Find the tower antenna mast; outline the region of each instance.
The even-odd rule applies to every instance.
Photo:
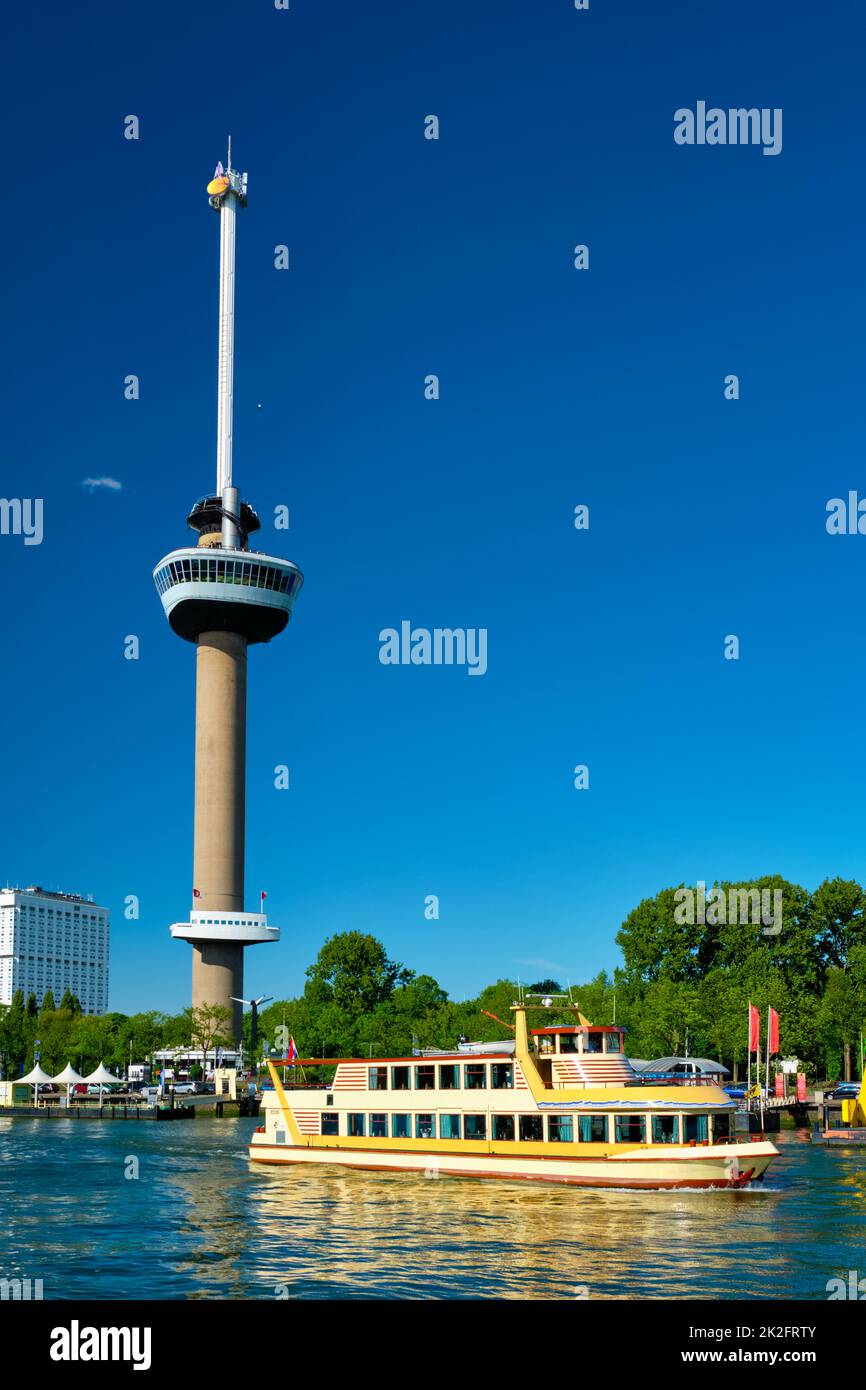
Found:
[[[220,215],[219,326],[218,354],[216,494],[221,499],[223,511],[222,538],[225,549],[236,549],[239,544],[240,499],[238,490],[233,484],[233,391],[236,235],[236,217],[238,206],[245,207],[247,202],[247,175],[233,170],[231,160],[231,135],[228,136],[227,170],[218,167],[215,177],[208,189],[211,205]]]

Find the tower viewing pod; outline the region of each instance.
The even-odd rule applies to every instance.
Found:
[[[269,641],[285,629],[304,577],[290,561],[250,549],[248,538],[260,529],[260,519],[232,481],[235,263],[235,229],[237,209],[247,204],[247,176],[232,169],[230,144],[226,171],[220,162],[206,192],[220,219],[220,268],[216,490],[195,503],[186,522],[198,535],[197,545],[173,550],[156,565],[152,577],[174,633],[197,646],[193,900],[189,920],[171,925],[171,936],[189,942],[193,947],[192,1005],[219,1005],[230,1011],[232,1037],[238,1042],[241,1036],[244,946],[279,940],[279,928],[270,926],[265,913],[244,911],[246,692],[248,646]]]

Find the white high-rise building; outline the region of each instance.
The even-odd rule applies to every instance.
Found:
[[[97,1015],[106,1013],[108,998],[109,910],[77,895],[46,891],[33,885],[24,889],[0,889],[0,1004],[10,1004],[16,991],[23,990],[26,999],[33,992],[40,1007],[45,994],[51,990],[58,1008],[67,988],[78,998],[84,1013]]]

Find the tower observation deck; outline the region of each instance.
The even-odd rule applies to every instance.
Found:
[[[243,988],[243,953],[245,946],[279,939],[279,929],[269,925],[266,914],[244,912],[246,699],[247,648],[270,640],[285,629],[304,576],[292,562],[250,548],[249,538],[260,529],[259,517],[232,482],[236,216],[247,203],[247,176],[232,169],[230,142],[227,168],[220,163],[207,189],[210,204],[220,218],[220,262],[216,488],[193,505],[186,523],[198,535],[197,544],[170,551],[152,572],[168,620],[175,634],[196,645],[195,809],[193,895],[189,920],[172,924],[171,935],[193,945],[192,1006],[217,1005],[229,1010],[233,1040],[240,1041]]]

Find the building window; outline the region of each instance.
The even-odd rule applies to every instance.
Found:
[[[615,1143],[646,1143],[646,1117],[641,1115],[615,1115]]]
[[[373,1113],[370,1117],[370,1137],[379,1138],[387,1137],[388,1131],[387,1114],[383,1113]]]
[[[416,1138],[421,1139],[430,1139],[435,1138],[435,1122],[433,1114],[418,1114],[416,1117]]]
[[[411,1135],[411,1117],[409,1114],[395,1113],[392,1116],[392,1137],[397,1138],[409,1138]]]
[[[441,1090],[454,1089],[459,1089],[460,1084],[458,1064],[444,1064],[439,1066],[439,1086]]]
[[[459,1140],[461,1136],[460,1118],[460,1114],[440,1114],[439,1119],[439,1127],[440,1139],[454,1139]]]
[[[410,1068],[407,1066],[394,1066],[392,1069],[392,1078],[391,1085],[393,1090],[406,1090],[410,1089]]]
[[[510,1115],[494,1115],[492,1118],[492,1136],[494,1141],[503,1142],[510,1142],[515,1140],[515,1128],[514,1117]]]
[[[486,1139],[486,1116],[482,1114],[464,1115],[464,1138],[467,1140],[482,1140]]]
[[[578,1119],[578,1142],[587,1143],[608,1143],[608,1115],[581,1115]]]
[[[513,1088],[514,1084],[514,1069],[512,1064],[502,1063],[493,1063],[491,1066],[491,1089],[506,1089]]]
[[[366,1118],[365,1114],[359,1113],[348,1113],[348,1127],[347,1132],[349,1137],[365,1137],[366,1125]]]
[[[686,1144],[693,1143],[705,1143],[708,1139],[708,1122],[709,1118],[707,1114],[687,1114],[683,1116],[684,1128],[684,1140]]]
[[[387,1067],[383,1066],[370,1067],[368,1073],[368,1085],[370,1090],[387,1090],[388,1074]]]
[[[321,1122],[321,1136],[339,1136],[339,1113],[335,1112],[330,1114],[324,1113],[320,1116]]]
[[[464,1085],[466,1089],[486,1089],[487,1084],[486,1075],[487,1068],[485,1064],[474,1063],[472,1064],[466,1064],[464,1069],[465,1075]]]
[[[416,1066],[415,1086],[416,1090],[435,1089],[435,1067],[432,1065]]]
[[[679,1117],[675,1115],[652,1115],[652,1144],[677,1144],[679,1140]]]

